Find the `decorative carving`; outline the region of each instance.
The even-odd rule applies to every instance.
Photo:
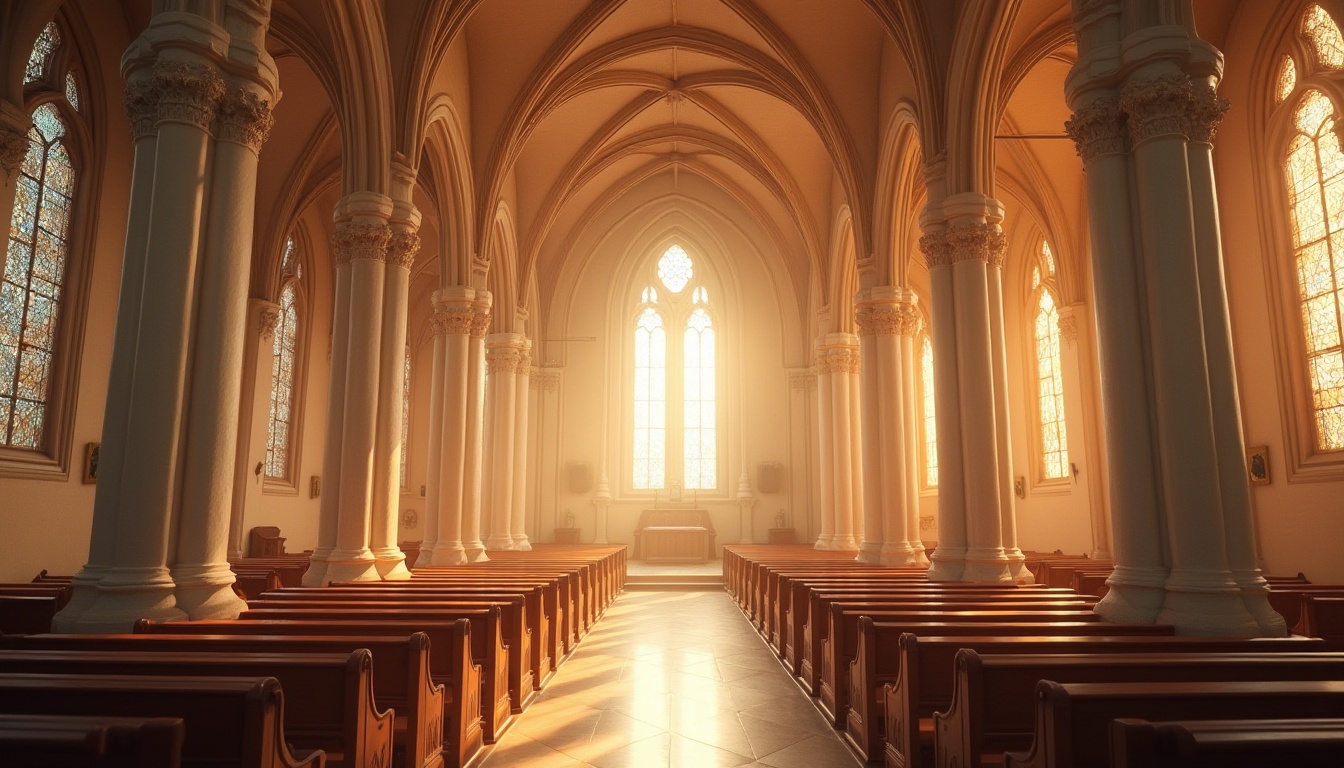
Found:
[[[789,380],[791,388],[796,391],[805,391],[815,388],[817,372],[815,368],[810,367],[802,369],[798,369],[789,371]]]
[[[1191,79],[1183,74],[1167,74],[1158,77],[1126,84],[1120,93],[1119,106],[1128,116],[1128,125],[1132,141],[1136,144],[1161,136],[1186,136],[1188,110],[1192,97]]]
[[[473,308],[473,318],[471,330],[471,334],[474,338],[483,339],[487,334],[491,319],[491,315],[488,309],[480,308]]]
[[[1061,314],[1058,318],[1057,323],[1061,337],[1066,341],[1071,343],[1076,341],[1078,336],[1077,318],[1073,314],[1065,315]]]
[[[471,333],[474,316],[472,309],[468,308],[453,308],[437,307],[431,317],[431,326],[435,335],[466,335]]]
[[[157,123],[174,122],[189,124],[208,131],[212,125],[219,102],[226,89],[225,82],[213,67],[203,64],[160,58],[153,66],[151,87],[157,92]]]
[[[138,77],[127,81],[122,104],[130,121],[133,140],[137,141],[154,134],[158,108],[159,94],[150,77]]]
[[[818,373],[822,375],[837,373],[852,373],[856,374],[860,372],[860,354],[858,348],[848,347],[832,347],[819,351],[817,358],[817,365]]]
[[[486,353],[487,371],[489,375],[502,374],[510,374],[517,373],[520,365],[522,365],[525,354],[522,349],[512,346],[500,346],[487,349]]]
[[[401,516],[401,522],[402,528],[409,530],[415,529],[418,524],[418,513],[413,509],[405,509]]]
[[[936,517],[932,515],[928,515],[919,517],[921,531],[928,531],[934,529]]]
[[[558,387],[560,379],[560,370],[556,368],[539,367],[531,369],[530,378],[532,388],[544,391],[555,391]]]
[[[1118,99],[1110,96],[1096,100],[1074,112],[1072,118],[1065,123],[1066,132],[1074,140],[1076,152],[1086,163],[1099,156],[1123,153],[1125,149],[1124,113],[1120,110]]]
[[[19,169],[28,150],[30,142],[26,131],[14,126],[4,125],[0,127],[0,168],[7,178]]]
[[[1008,242],[999,224],[984,222],[974,224],[948,227],[922,236],[919,243],[929,268],[944,266],[963,261],[980,260],[996,266],[1002,266]]]
[[[1231,104],[1227,99],[1220,98],[1212,88],[1192,89],[1190,103],[1186,121],[1186,132],[1191,141],[1212,144],[1218,126]]]
[[[332,244],[338,265],[356,259],[385,260],[391,232],[387,225],[382,223],[369,223],[348,221],[336,224],[332,239]]]
[[[272,340],[280,318],[280,309],[278,305],[271,304],[261,308],[259,315],[260,340],[265,344],[269,344]]]
[[[248,89],[236,85],[227,89],[218,105],[217,124],[217,134],[220,139],[248,146],[253,152],[259,152],[274,124],[270,102]]]
[[[874,335],[891,335],[914,336],[918,328],[919,314],[912,303],[873,303],[860,306],[856,312],[856,320],[859,327],[861,336]]]
[[[516,373],[520,376],[526,377],[531,375],[531,346],[530,342],[525,342],[524,346],[519,351],[519,360],[517,364]]]
[[[389,265],[404,268],[409,270],[421,246],[421,241],[417,231],[400,231],[392,234],[389,243],[387,251],[387,260]]]

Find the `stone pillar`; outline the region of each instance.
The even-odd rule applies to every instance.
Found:
[[[528,551],[532,549],[526,530],[528,504],[527,491],[527,463],[529,444],[528,436],[529,426],[529,401],[532,341],[523,338],[515,375],[514,395],[514,456],[512,474],[513,487],[511,508],[510,535],[512,539],[512,549],[520,551]]]
[[[264,455],[267,430],[268,409],[255,407],[260,403],[268,403],[270,391],[269,383],[273,357],[273,335],[279,321],[279,306],[269,300],[252,298],[249,302],[245,348],[242,373],[243,394],[239,402],[237,444],[233,476],[233,491],[230,518],[228,558],[232,560],[246,556],[246,533],[244,515],[249,499],[249,485],[257,481],[253,470],[255,456]]]
[[[443,542],[456,541],[460,550],[461,521],[459,517],[446,521],[442,520],[445,507],[443,500],[444,492],[443,470],[444,458],[443,434],[445,423],[445,381],[447,321],[441,309],[439,291],[432,298],[433,311],[430,320],[433,337],[433,354],[427,426],[429,431],[427,454],[425,497],[426,512],[419,555],[412,567],[432,566],[434,549],[444,546]],[[459,369],[465,375],[465,360]],[[467,328],[470,323],[468,313]]]
[[[427,491],[427,498],[433,493],[430,516],[435,520],[436,541],[422,545],[419,563],[423,565],[459,565],[467,562],[463,541],[464,519],[467,499],[466,492],[468,445],[469,356],[472,345],[471,331],[475,315],[475,290],[462,286],[451,286],[435,291],[433,323],[437,347],[442,349],[434,373],[439,379],[436,414],[431,414],[431,436],[440,449],[431,454],[433,483]]]
[[[462,539],[465,556],[469,562],[489,561],[485,545],[481,539],[481,508],[483,473],[484,400],[485,386],[485,340],[490,321],[490,309],[492,298],[488,291],[477,290],[473,298],[473,318],[467,358],[467,417],[465,437],[462,526]]]
[[[935,383],[937,390],[940,488],[940,540],[930,572],[930,579],[993,582],[1010,580],[1009,561],[1004,549],[1005,515],[1012,515],[1012,508],[1004,509],[999,456],[1000,430],[1007,427],[999,418],[995,352],[996,308],[994,287],[1006,242],[999,225],[1003,211],[997,201],[974,195],[960,195],[940,202],[924,222],[926,233],[919,242],[929,264],[934,286]],[[944,456],[955,462],[951,476],[943,475]],[[944,410],[955,411],[954,424],[946,424]],[[952,546],[945,553],[942,541],[946,537]],[[940,302],[950,298],[952,307],[939,307]],[[954,446],[944,446],[944,437],[953,439]],[[944,495],[952,491],[945,507]]]
[[[1089,406],[1095,394],[1093,387],[1089,386],[1090,372],[1089,362],[1091,358],[1088,328],[1090,317],[1085,304],[1073,304],[1059,308],[1059,322],[1062,372],[1065,391],[1066,417],[1067,423],[1083,425],[1084,434],[1095,430],[1099,435],[1103,430],[1093,417],[1092,410]],[[1111,559],[1105,495],[1102,485],[1101,461],[1094,458],[1090,440],[1079,446],[1076,441],[1071,447],[1071,457],[1084,450],[1088,451],[1081,459],[1082,482],[1086,484],[1091,530],[1092,546],[1088,556],[1103,563]]]
[[[905,389],[908,380],[913,383],[905,368],[903,341],[907,346],[918,325],[915,294],[902,288],[885,286],[863,290],[856,297],[856,313],[860,331],[863,426],[864,542],[858,560],[891,565],[918,565],[920,559],[910,542],[911,537],[918,540],[918,525],[909,528],[908,488],[918,477],[909,473],[907,433],[917,418]]]
[[[517,390],[517,371],[523,360],[525,339],[520,333],[494,333],[485,339],[489,394],[487,401],[487,420],[489,432],[490,461],[487,502],[491,523],[490,534],[485,540],[487,550],[514,550],[514,540],[512,535],[514,482]]]
[[[858,462],[861,455],[861,434],[859,426],[859,361],[858,338],[852,334],[832,333],[822,338],[823,355],[819,355],[819,369],[829,384],[830,433],[822,441],[823,462],[830,461],[830,470],[833,517],[833,532],[830,549],[856,552],[859,543],[854,534],[855,521],[862,520],[862,468]]]
[[[822,342],[818,340],[816,354],[817,407],[819,483],[820,495],[820,533],[813,548],[821,550],[834,550],[836,510],[834,494],[833,463],[834,441],[832,405],[832,375],[829,368],[830,362]]]
[[[788,370],[790,411],[789,496],[791,507],[788,513],[785,527],[798,527],[805,542],[815,529],[812,522],[815,505],[812,493],[810,468],[815,464],[811,424],[815,423],[809,416],[808,392],[816,392],[816,373],[809,368],[792,368]]]
[[[897,561],[903,560],[909,564],[927,568],[929,561],[922,540],[920,517],[921,466],[919,459],[923,443],[919,404],[917,354],[915,339],[923,322],[918,312],[914,310],[914,293],[908,293],[911,312],[907,313],[900,327],[901,377],[901,390],[904,414],[903,455],[906,482],[905,495],[902,501],[905,518],[904,528],[909,548],[908,554],[893,552]]]
[[[595,533],[594,544],[603,545],[608,544],[608,516],[612,498],[604,461],[603,466],[600,471],[592,501],[595,513]]]
[[[420,214],[409,202],[399,201],[394,205],[393,230],[388,246],[382,312],[377,427],[375,442],[374,489],[371,516],[370,546],[378,573],[385,580],[403,580],[411,577],[399,544],[399,528],[401,484],[400,471],[402,453],[407,449],[401,443],[407,330],[408,294],[411,267],[420,247],[418,231]],[[409,197],[413,179],[407,169],[401,169],[399,185],[402,195]]]

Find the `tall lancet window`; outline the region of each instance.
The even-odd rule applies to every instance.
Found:
[[[935,398],[933,360],[933,347],[930,336],[924,331],[917,336],[920,353],[920,393],[923,466],[923,485],[927,488],[936,488],[939,484]]]
[[[273,352],[268,435],[265,469],[266,477],[271,480],[293,482],[293,471],[292,450],[296,419],[295,397],[300,323],[299,289],[302,278],[302,265],[297,256],[294,237],[286,240],[281,270],[282,278],[279,306],[279,317],[273,335]]]
[[[1037,414],[1040,441],[1039,456],[1041,462],[1040,475],[1043,479],[1067,478],[1069,473],[1067,437],[1065,423],[1063,380],[1060,347],[1059,315],[1054,291],[1055,263],[1049,243],[1042,240],[1032,272],[1032,289],[1033,335],[1037,388]]]
[[[55,23],[49,23],[35,42],[23,75],[32,123],[27,150],[14,180],[14,198],[6,251],[0,258],[0,437],[0,449],[20,449],[0,457],[24,464],[59,462],[66,451],[74,402],[73,384],[78,367],[78,344],[70,313],[66,293],[76,266],[71,247],[75,232],[73,215],[80,176],[75,161],[85,130],[77,109],[79,93],[74,77],[76,53],[63,43],[63,36]],[[75,315],[82,315],[82,307],[74,305]]]
[[[636,490],[662,490],[675,486],[690,490],[709,490],[718,488],[717,341],[715,315],[709,288],[696,282],[694,262],[683,248],[674,244],[663,253],[650,273],[651,283],[642,289],[634,320],[631,487]],[[683,343],[667,345],[667,331],[680,328]]]

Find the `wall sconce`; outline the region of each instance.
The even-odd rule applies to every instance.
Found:
[[[1014,480],[1014,491],[1016,496],[1020,499],[1025,499],[1025,480],[1024,476],[1017,476]]]
[[[1080,470],[1077,464],[1073,462],[1070,462],[1070,466],[1074,482],[1076,483],[1079,475],[1080,474]]]
[[[259,461],[256,465],[254,469],[254,474],[258,483],[260,483],[264,467],[264,462]]]

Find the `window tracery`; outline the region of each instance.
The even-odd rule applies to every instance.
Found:
[[[1041,478],[1048,480],[1067,478],[1069,474],[1067,432],[1065,422],[1064,393],[1060,342],[1059,315],[1054,290],[1055,264],[1052,250],[1047,242],[1042,240],[1036,264],[1033,265],[1032,297],[1033,331],[1033,355],[1036,369],[1038,434],[1040,442],[1038,452],[1041,465]]]
[[[1301,30],[1301,34],[1313,51],[1318,67],[1324,69],[1338,69],[1344,66],[1344,36],[1332,17],[1319,4],[1311,4],[1303,15]]]
[[[43,80],[46,73],[46,67],[54,52],[61,46],[61,36],[55,22],[49,22],[39,35],[30,54],[25,71],[24,85]]]
[[[281,270],[284,281],[280,295],[278,319],[272,338],[273,352],[265,474],[269,480],[292,481],[292,444],[295,420],[295,388],[300,318],[298,298],[298,281],[302,278],[294,240],[292,236],[286,240]]]

